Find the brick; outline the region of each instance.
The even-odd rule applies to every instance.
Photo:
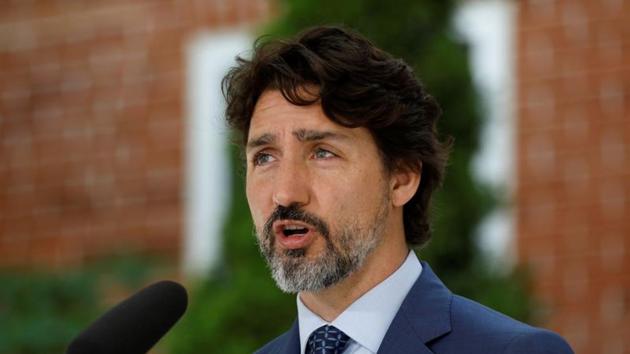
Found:
[[[623,236],[619,234],[611,234],[602,240],[600,250],[601,268],[608,273],[623,273],[625,265],[623,260],[628,257],[628,242],[624,242]]]
[[[627,293],[617,289],[628,289],[630,278],[625,274],[630,266],[625,235],[630,233],[630,225],[626,217],[628,192],[627,144],[630,128],[625,120],[630,105],[626,99],[628,91],[627,39],[630,29],[625,19],[630,9],[626,1],[611,0],[598,2],[554,1],[526,1],[519,3],[519,25],[518,86],[518,150],[517,227],[520,255],[525,261],[538,264],[534,287],[536,293],[549,307],[543,319],[567,338],[577,352],[607,352],[623,353],[628,348],[618,339],[628,335],[619,329],[628,328]],[[553,150],[553,160],[548,155],[546,171],[554,171],[546,174],[533,169]],[[543,223],[537,218],[551,215],[540,205],[554,205],[552,218]]]
[[[520,11],[520,15],[523,19],[521,28],[527,28],[535,26],[548,25],[553,25],[555,22],[557,14],[557,6],[556,1],[534,0],[527,0],[522,3],[519,9]]]

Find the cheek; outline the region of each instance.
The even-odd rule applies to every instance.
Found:
[[[270,215],[266,213],[264,201],[265,199],[263,191],[254,183],[247,179],[246,184],[246,196],[251,215],[254,223],[257,229],[260,230],[266,221],[266,215]]]
[[[365,215],[372,215],[374,208],[379,208],[383,198],[384,188],[382,176],[367,173],[363,170],[357,170],[352,173],[348,173],[337,175],[332,178],[321,178],[315,189],[317,197],[325,214],[337,220],[355,221]]]

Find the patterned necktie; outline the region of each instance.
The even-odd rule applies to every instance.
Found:
[[[350,339],[345,333],[333,326],[325,325],[315,330],[309,337],[306,347],[306,354],[341,354],[345,349]]]

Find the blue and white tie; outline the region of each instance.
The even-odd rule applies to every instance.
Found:
[[[325,325],[315,330],[309,337],[306,347],[306,354],[342,354],[346,347],[350,339],[345,333],[333,326]]]

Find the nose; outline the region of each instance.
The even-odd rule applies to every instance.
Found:
[[[292,204],[296,204],[300,206],[308,204],[310,200],[310,190],[308,176],[308,172],[305,166],[290,160],[286,160],[281,163],[275,176],[273,195],[273,203],[277,206],[282,206],[287,207]]]

